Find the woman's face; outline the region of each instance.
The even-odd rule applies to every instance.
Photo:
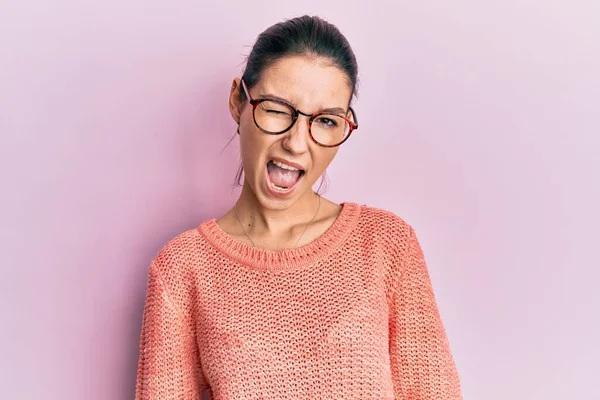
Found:
[[[250,187],[261,204],[268,209],[279,210],[288,208],[304,196],[310,194],[317,179],[322,175],[337,153],[339,147],[329,148],[323,147],[312,141],[309,134],[309,117],[301,115],[290,130],[280,135],[270,135],[263,132],[256,126],[252,113],[253,108],[247,99],[242,100],[239,94],[243,90],[240,80],[236,79],[230,102],[230,108],[234,119],[240,123],[240,147],[245,176],[245,185]],[[347,112],[351,95],[351,90],[346,76],[343,71],[324,59],[295,56],[283,58],[264,71],[261,78],[249,91],[252,98],[275,97],[283,100],[305,114],[314,114],[326,109],[338,108]]]

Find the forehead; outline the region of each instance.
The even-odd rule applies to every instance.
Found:
[[[338,107],[346,109],[350,101],[351,89],[346,75],[343,70],[333,64],[328,60],[322,58],[299,56],[282,58],[266,69],[256,87],[259,95],[270,94],[285,98],[291,103],[306,112],[312,112],[320,108],[329,108]]]

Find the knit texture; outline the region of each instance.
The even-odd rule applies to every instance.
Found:
[[[276,251],[254,248],[227,235],[213,219],[203,222],[198,228],[182,233],[168,243],[151,263],[143,318],[136,390],[136,400],[200,399],[204,389],[216,400],[243,399],[361,399],[452,400],[462,399],[459,379],[446,334],[439,314],[423,254],[413,228],[392,212],[345,202],[338,217],[324,234],[311,243],[298,248]]]

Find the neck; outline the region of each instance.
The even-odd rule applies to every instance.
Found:
[[[250,233],[265,235],[281,235],[291,231],[296,227],[302,227],[310,222],[315,216],[319,202],[318,195],[311,190],[300,197],[301,198],[288,207],[283,209],[270,209],[263,206],[257,198],[254,192],[245,181],[241,194],[236,204],[239,216],[246,229]]]

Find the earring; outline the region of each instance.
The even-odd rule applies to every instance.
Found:
[[[240,132],[240,126],[238,123],[237,129],[237,133],[239,136]]]

